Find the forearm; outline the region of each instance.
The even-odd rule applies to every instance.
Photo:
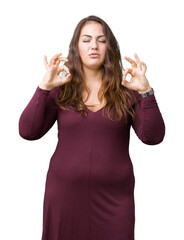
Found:
[[[26,139],[31,140],[35,140],[39,138],[45,134],[53,124],[55,120],[56,116],[56,108],[55,110],[53,106],[51,108],[51,104],[48,100],[50,91],[47,91],[42,89],[38,87],[35,92],[32,98],[25,109],[21,115],[19,122],[19,132],[20,136]]]
[[[143,98],[139,96],[139,102],[135,110],[136,115],[134,119],[132,124],[135,131],[140,140],[147,144],[151,145],[158,144],[162,141],[165,135],[165,124],[162,116],[160,111],[154,94],[144,98]]]

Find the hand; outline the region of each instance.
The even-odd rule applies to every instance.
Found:
[[[56,54],[52,59],[51,58],[50,65],[48,63],[47,58],[48,57],[44,56],[44,63],[47,71],[44,76],[42,81],[39,87],[45,90],[50,90],[55,87],[60,86],[71,80],[71,75],[68,68],[65,65],[59,66],[61,60],[67,62],[68,60],[69,59],[62,57],[58,57],[63,54],[62,53],[58,53],[60,54]],[[68,75],[62,79],[59,75],[61,71],[65,71],[64,70],[66,71]]]
[[[146,64],[143,62],[141,62],[137,54],[135,52],[134,56],[136,60],[136,62],[130,58],[125,56],[124,58],[131,63],[132,66],[132,70],[131,68],[126,69],[124,73],[123,72],[122,85],[130,89],[138,91],[140,94],[143,93],[150,91],[151,89],[150,85],[145,75],[147,68]],[[132,77],[129,83],[126,79],[127,74],[130,74]]]

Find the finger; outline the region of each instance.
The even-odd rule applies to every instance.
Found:
[[[124,60],[125,59],[131,63],[132,67],[137,67],[137,66],[136,62],[132,59],[126,56],[124,56]]]
[[[132,74],[132,69],[129,68],[125,70],[123,74],[123,79],[126,79],[126,77],[128,74]]]
[[[58,58],[59,64],[63,62],[63,66],[66,62],[70,61],[68,59],[64,58],[60,58],[59,60]]]
[[[134,52],[134,56],[137,62],[138,67],[142,70],[142,65],[140,60],[137,54],[135,53]]]
[[[63,61],[68,62],[69,60],[67,58],[62,57],[58,58],[59,61]]]
[[[128,80],[122,79],[122,82],[121,82],[123,86],[128,87],[126,88],[130,88],[130,82],[126,81]]]
[[[58,66],[60,62],[59,60],[56,60],[55,65],[57,65]]]
[[[142,60],[142,62],[144,73],[147,71],[147,66]]]
[[[57,80],[57,82],[55,84],[56,88],[58,86],[60,86],[70,81],[71,79],[71,75],[67,75],[66,77],[62,78],[59,76],[59,80]]]
[[[61,61],[67,62],[67,61],[65,61],[65,58],[62,59],[56,59],[55,64],[53,64],[58,66],[60,64]],[[64,60],[63,59],[64,59]],[[67,59],[66,59],[67,60]]]
[[[46,68],[47,70],[49,66],[47,59],[47,56],[44,55],[44,64]]]
[[[71,75],[71,74],[67,68],[65,67],[67,66],[62,65],[64,66],[59,67],[57,71],[57,72],[60,76],[60,73],[63,79],[65,76]]]
[[[62,53],[60,53],[56,54],[52,59],[51,58],[50,65],[54,65],[57,59],[61,54],[62,56]]]
[[[65,66],[65,65],[61,65],[63,66],[60,66],[61,71],[64,70],[65,70],[67,74],[70,74],[70,72],[68,68],[68,67]]]
[[[134,52],[134,56],[137,62],[140,63],[141,63],[141,62],[137,54],[135,53]]]
[[[64,84],[70,81],[72,77],[71,78],[71,74],[67,75],[66,77],[62,78],[62,84]]]
[[[63,54],[61,52],[55,55],[54,56],[53,58],[56,59],[61,55]]]

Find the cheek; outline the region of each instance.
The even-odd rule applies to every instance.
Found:
[[[102,51],[103,53],[104,58],[105,57],[107,49],[107,47],[104,47]]]
[[[86,46],[80,46],[80,54],[83,56],[87,55],[89,51],[89,48]]]

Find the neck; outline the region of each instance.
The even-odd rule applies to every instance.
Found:
[[[86,85],[90,86],[96,84],[101,84],[102,80],[102,69],[91,69],[84,67],[83,68],[84,76],[84,80],[86,84]]]

